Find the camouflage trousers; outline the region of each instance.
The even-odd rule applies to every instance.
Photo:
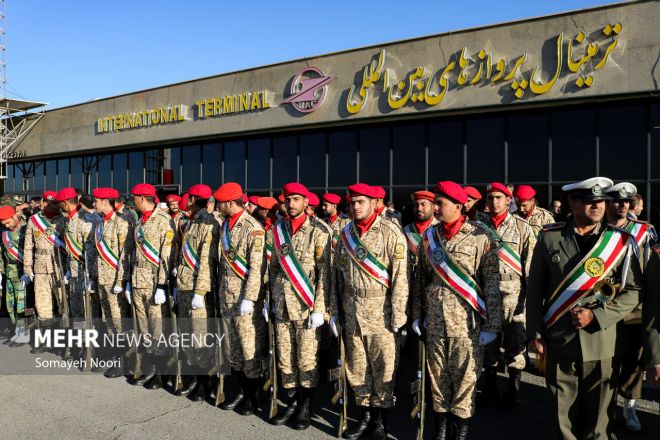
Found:
[[[83,278],[72,277],[69,282],[69,299],[71,315],[74,321],[82,321],[85,317],[85,287]],[[90,294],[90,298],[89,298],[92,318],[96,317],[100,315],[100,305],[95,296]]]
[[[177,305],[178,313],[177,320],[179,332],[182,339],[186,338],[191,341],[190,335],[196,335],[191,344],[182,344],[182,349],[186,356],[188,365],[204,368],[210,367],[213,356],[213,350],[198,343],[208,333],[208,324],[207,320],[210,308],[209,303],[205,300],[205,307],[197,309],[192,309],[192,300],[195,292],[189,290],[185,291],[178,291],[177,300]]]
[[[442,413],[450,412],[455,415],[462,418],[468,418],[474,415],[475,407],[476,383],[481,371],[483,356],[483,347],[479,346],[479,337],[477,333],[469,338],[455,337],[443,337],[427,338],[426,347],[427,355],[427,363],[431,385],[434,411]]]
[[[319,346],[321,335],[320,328],[313,329],[308,327],[307,320],[289,321],[275,322],[278,365],[281,375],[283,388],[289,389],[301,386],[305,388],[313,388],[317,386],[319,380],[318,361]]]
[[[161,305],[156,305],[153,298],[155,289],[147,288],[134,288],[132,292],[132,300],[134,304],[139,334],[150,334],[153,344],[146,348],[146,352],[158,355],[163,355],[167,353],[167,348],[162,344],[156,344],[163,333],[163,317],[165,304]]]
[[[12,323],[18,327],[25,327],[25,322],[24,316],[25,308],[25,304],[26,290],[23,284],[20,280],[17,265],[9,265],[6,266],[4,275],[6,280],[6,308]],[[0,290],[0,301],[2,301],[2,293]]]
[[[524,355],[526,350],[527,341],[525,325],[525,316],[524,299],[521,295],[511,294],[502,295],[502,311],[503,315],[502,324],[502,331],[495,340],[485,347],[484,361],[484,365],[492,367],[498,366],[502,361],[501,347],[504,351],[504,361],[508,367],[523,370],[526,365],[526,360]]]
[[[125,293],[116,294],[112,292],[112,287],[108,287],[104,285],[99,285],[98,287],[99,293],[102,299],[101,304],[105,317],[105,323],[109,332],[119,334],[127,330],[126,327],[126,320],[130,318],[130,307],[125,297]]]
[[[263,361],[266,356],[266,347],[267,341],[266,328],[266,324],[260,312],[262,305],[256,304],[253,313],[249,315],[243,316],[238,315],[231,318],[228,330],[230,343],[230,363],[233,370],[244,372],[247,377],[255,379],[261,377],[263,370]]]
[[[369,407],[392,408],[395,403],[394,391],[395,387],[395,373],[398,361],[398,356],[396,344],[396,334],[384,328],[381,332],[368,335],[354,334],[345,336],[346,360],[346,375],[349,383],[354,392],[357,405]]]
[[[34,273],[34,280],[35,307],[39,321],[45,321],[53,318],[53,295],[55,295],[57,303],[58,311],[62,300],[55,276],[51,273],[46,274],[42,273]]]

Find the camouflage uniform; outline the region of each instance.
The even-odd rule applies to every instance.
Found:
[[[310,328],[308,322],[311,312],[321,313],[327,318],[326,306],[328,302],[330,266],[330,236],[324,227],[312,217],[307,217],[300,229],[291,236],[291,247],[305,274],[315,289],[314,306],[312,311],[296,293],[279,262],[278,253],[273,241],[273,236],[277,224],[283,222],[291,235],[291,224],[287,219],[279,220],[267,234],[267,244],[272,247],[272,256],[269,267],[269,281],[272,300],[275,312],[275,324],[277,344],[277,359],[282,378],[282,386],[286,389],[291,389],[296,387],[313,388],[318,384],[319,377],[318,366],[318,351],[320,339],[320,328]]]
[[[8,252],[3,239],[0,239],[0,246],[1,250],[0,261],[0,271],[3,275],[5,280],[6,304],[6,309],[9,314],[12,323],[18,328],[24,328],[25,324],[24,320],[26,289],[20,279],[23,274],[23,262],[19,259],[15,259],[13,255]],[[27,224],[23,219],[20,223],[15,231],[11,231],[0,225],[0,233],[4,239],[4,233],[8,234],[6,238],[10,241],[22,251],[24,245],[24,241]],[[3,299],[2,296],[3,292],[0,289],[0,307]]]
[[[409,294],[407,271],[407,254],[405,238],[400,228],[393,223],[377,215],[371,227],[360,239],[372,254],[384,264],[390,276],[391,287],[386,287],[366,273],[353,259],[341,237],[336,247],[332,278],[333,286],[330,298],[330,313],[334,316],[341,316],[343,321],[344,340],[346,345],[346,374],[359,406],[368,407],[391,408],[394,404],[395,372],[398,363],[397,336],[395,332],[407,323],[406,306]]]
[[[36,216],[42,214],[34,214],[28,222],[25,235],[24,250],[24,271],[26,275],[34,277],[35,306],[39,321],[45,321],[53,318],[53,307],[52,296],[55,292],[59,312],[61,312],[62,300],[57,283],[63,282],[64,273],[59,265],[59,260],[65,261],[67,255],[56,255],[55,250],[55,245],[50,242],[48,238],[56,235],[62,244],[67,219],[59,213],[50,219],[43,216],[44,221],[48,223],[44,234],[35,226]]]
[[[262,363],[266,350],[266,336],[265,324],[260,313],[263,306],[263,297],[260,293],[262,285],[262,278],[264,271],[264,232],[259,222],[244,210],[236,221],[230,231],[231,245],[234,251],[246,261],[249,272],[243,280],[232,268],[229,262],[236,258],[231,252],[227,254],[223,253],[222,239],[220,240],[218,252],[220,269],[219,308],[221,315],[229,321],[230,354],[232,370],[243,371],[248,378],[255,379],[261,376],[262,370]],[[254,312],[247,316],[241,316],[239,309],[242,300],[247,300],[255,303]]]
[[[426,320],[426,339],[427,361],[430,376],[434,411],[442,413],[449,412],[464,419],[471,417],[475,410],[476,383],[481,370],[483,348],[479,346],[479,336],[481,331],[499,332],[501,328],[502,310],[498,275],[499,271],[497,257],[491,250],[491,242],[485,231],[467,221],[449,241],[442,240],[448,255],[475,279],[481,289],[487,309],[488,319],[484,321],[468,302],[446,286],[433,269],[426,255],[421,259],[414,290],[413,305],[413,318]],[[433,228],[442,228],[440,223]],[[422,245],[420,252],[425,252]]]
[[[79,320],[84,319],[85,313],[84,307],[85,277],[89,280],[97,278],[96,255],[94,232],[96,225],[99,220],[97,216],[93,222],[94,218],[83,211],[77,210],[69,215],[68,222],[66,228],[66,236],[73,246],[81,250],[81,260],[77,259],[68,251],[67,265],[71,275],[69,283],[70,289],[70,300],[72,316],[74,320]],[[88,272],[85,276],[85,266],[86,262],[88,266]]]
[[[182,235],[181,250],[187,241],[198,257],[199,265],[196,271],[192,269],[185,263],[182,249],[179,253],[179,264],[177,272],[177,285],[178,291],[177,298],[178,316],[180,320],[178,323],[180,332],[199,335],[207,333],[207,320],[211,307],[207,297],[204,308],[192,309],[192,300],[194,294],[205,296],[207,292],[211,292],[213,273],[217,263],[217,239],[219,235],[219,226],[213,215],[209,214],[205,209],[201,209],[187,223]],[[205,367],[210,365],[211,358],[209,350],[202,350],[197,346],[183,348],[187,356],[187,364]]]
[[[535,206],[531,214],[532,215],[527,216],[520,212],[517,213],[520,217],[526,219],[533,228],[535,235],[539,234],[543,228],[544,225],[551,224],[555,223],[555,219],[551,212],[545,209]]]
[[[335,219],[335,221],[330,223],[332,230],[332,244],[333,250],[335,249],[340,237],[341,230],[349,223],[351,222],[351,218],[340,215]]]
[[[382,212],[378,215],[383,219],[388,220],[396,225],[401,229],[402,227],[400,219],[393,213],[395,212],[389,209],[385,208],[384,208]]]

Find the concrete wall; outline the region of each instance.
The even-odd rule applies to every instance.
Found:
[[[49,111],[16,149],[26,151],[25,159],[77,154],[85,151],[183,141],[194,138],[215,137],[316,125],[326,125],[377,118],[388,118],[506,106],[541,105],[568,99],[591,99],[595,97],[657,93],[660,79],[660,33],[657,28],[660,15],[660,1],[647,1],[619,5],[434,36],[295,61],[187,82]],[[98,134],[97,119],[109,115],[145,110],[166,105],[186,104],[192,117],[196,114],[195,101],[250,91],[269,90],[272,109],[201,119],[194,118],[176,123]],[[301,113],[281,101],[288,96],[292,78],[297,72],[308,66],[318,67],[325,75],[337,77],[327,85],[325,103],[312,113]],[[387,69],[388,85],[396,87],[399,81],[405,80],[404,94],[408,87],[408,76],[420,66],[424,71],[411,84],[423,83],[421,93],[431,77],[431,97],[440,90],[439,77],[451,61],[456,62],[454,71],[447,72],[448,90],[440,103],[435,105],[410,101],[396,110],[388,104],[389,87],[383,91],[384,77]],[[360,112],[352,114],[347,111],[346,102],[351,85],[361,86],[365,66],[377,60],[382,49],[386,49],[384,68],[379,80],[369,90],[369,98]],[[543,95],[532,92],[529,83],[519,98],[515,96],[514,81],[526,85],[536,65],[535,80],[545,82],[554,76],[557,66],[557,39],[563,33],[561,71],[554,86]],[[577,73],[571,72],[567,63],[569,40],[575,46],[572,58],[578,61],[590,43],[598,44],[598,51]],[[502,57],[506,62],[505,75],[509,74],[516,60],[526,52],[526,58],[513,79],[493,82],[497,61]],[[480,81],[474,85],[469,84],[478,71],[478,52],[482,49],[491,56],[491,79],[485,79],[485,66]],[[464,47],[469,58],[466,85],[458,85],[460,53]],[[602,68],[595,70],[606,49],[615,39],[617,44]],[[617,35],[614,29],[608,37],[602,30],[608,25],[614,26],[618,23],[623,26]],[[580,77],[594,80],[593,85],[579,87],[576,83]],[[581,31],[586,36],[581,44],[574,39]]]

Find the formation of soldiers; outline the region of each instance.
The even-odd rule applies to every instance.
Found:
[[[423,438],[426,378],[429,378],[435,439],[465,439],[477,406],[496,404],[507,410],[515,409],[522,373],[528,362],[528,346],[546,377],[557,436],[566,439],[610,438],[615,383],[626,402],[624,413],[628,429],[641,430],[633,405],[640,396],[644,368],[653,382],[660,383],[660,252],[652,225],[632,218],[629,211],[637,191],[634,185],[597,177],[563,187],[571,213],[566,222],[555,223],[552,214],[536,205],[534,188],[523,184],[512,190],[497,181],[487,187],[484,213],[476,208],[483,196],[476,189],[448,181],[438,182],[433,191],[412,192],[414,222],[403,227],[398,217],[384,205],[385,189],[361,183],[348,186],[346,195],[325,194],[320,198],[300,183],[285,184],[278,198],[246,196],[241,185],[229,181],[215,191],[203,184],[194,185],[181,197],[169,194],[162,205],[152,184],[138,184],[131,191],[133,209],[125,205],[114,188],[96,188],[90,197],[73,188],[45,192],[36,213],[9,196],[1,200],[3,301],[14,328],[4,343],[16,347],[30,342],[25,313],[31,291],[37,326],[83,328],[92,318],[100,318],[111,335],[128,332],[127,320],[133,319],[132,331],[157,337],[164,332],[204,334],[212,321],[225,340],[215,353],[202,346],[185,346],[182,352],[147,346],[135,358],[132,383],[154,389],[170,385],[176,394],[200,401],[215,397],[215,404],[243,415],[255,414],[264,378],[271,395],[269,421],[301,430],[310,427],[312,402],[321,377],[320,351],[330,345],[340,351],[336,398],[343,406],[338,434],[347,439],[386,439],[388,415],[396,402],[395,387],[405,336],[411,328],[420,353],[414,412],[418,438]],[[354,426],[346,426],[347,381],[361,412]],[[170,373],[171,361],[197,367],[198,374]],[[231,368],[230,376],[213,367],[221,349]],[[501,396],[497,386],[497,370],[508,373],[507,389]],[[236,380],[238,394],[224,398],[225,378]],[[127,357],[127,352],[117,349],[104,354],[115,361]],[[127,371],[114,366],[103,373],[116,378]],[[477,380],[484,372],[484,379],[477,403]],[[35,354],[48,347],[34,347]]]

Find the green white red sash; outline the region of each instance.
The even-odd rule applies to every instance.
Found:
[[[3,231],[2,236],[2,240],[6,250],[16,261],[23,262],[23,253],[22,249],[18,246],[16,242],[12,240],[10,235],[10,231]]]
[[[646,237],[649,230],[650,225],[648,223],[629,221],[628,225],[626,226],[625,230],[629,232],[634,239],[639,247]]]
[[[35,226],[47,239],[53,246],[61,251],[65,251],[65,245],[60,239],[55,228],[40,212],[30,217],[31,220]]]
[[[569,310],[590,293],[595,283],[604,278],[625,255],[625,249],[630,236],[615,230],[607,230],[601,234],[596,244],[582,260],[565,278],[554,291],[545,306],[544,323],[546,328],[551,326]]]
[[[406,237],[409,249],[414,255],[418,255],[418,248],[422,241],[422,236],[416,230],[413,224],[408,224],[404,229],[404,233]]]
[[[151,243],[147,240],[144,234],[142,227],[143,223],[141,218],[137,224],[134,232],[135,240],[137,247],[148,262],[152,264],[157,267],[161,266],[160,265],[160,255],[158,249]]]
[[[349,222],[342,230],[342,240],[346,247],[349,254],[361,270],[374,279],[389,289],[391,284],[390,275],[385,264],[380,261],[366,246],[360,239],[353,222]]]
[[[185,265],[190,269],[196,273],[199,269],[200,263],[198,255],[189,241],[185,236],[184,238],[184,243],[182,251],[183,259]]]
[[[270,243],[266,243],[265,245],[265,249],[266,257],[267,261],[270,262],[272,257],[272,246]]]
[[[76,241],[68,227],[67,227],[65,231],[65,242],[66,248],[70,256],[79,262],[82,261],[83,255],[83,247]]]
[[[338,234],[335,232],[333,232],[332,237],[332,243],[331,243],[333,248],[335,248],[339,240],[339,234]]]
[[[96,247],[99,255],[103,261],[115,270],[119,269],[118,268],[118,258],[112,249],[108,244],[105,239],[103,235],[103,228],[104,220],[101,220],[98,224],[96,228],[95,235],[96,241]]]
[[[285,221],[280,221],[275,227],[273,236],[279,262],[283,269],[285,274],[299,297],[305,303],[309,309],[314,309],[315,291],[313,286],[307,277],[300,263],[297,259],[291,243],[291,238],[285,226]]]
[[[247,277],[249,270],[247,262],[244,257],[240,255],[236,249],[231,245],[231,236],[229,226],[229,221],[225,221],[223,224],[223,230],[221,238],[222,252],[224,258],[234,272],[243,280]]]
[[[473,223],[483,228],[490,237],[497,245],[496,253],[500,261],[501,261],[512,269],[521,277],[523,274],[521,259],[520,255],[506,243],[492,226],[480,221],[476,221]]]
[[[430,227],[423,233],[423,244],[425,253],[435,272],[446,286],[467,302],[484,319],[488,319],[487,307],[483,298],[481,290],[475,281],[465,270],[462,266],[453,260],[446,250],[439,235],[440,231],[440,227]]]

